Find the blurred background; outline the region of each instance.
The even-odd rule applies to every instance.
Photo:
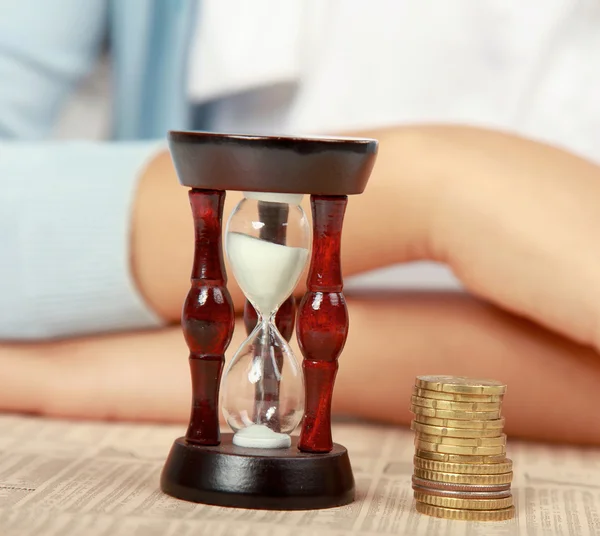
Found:
[[[379,0],[369,3],[359,0],[252,0],[192,0],[196,10],[188,52],[188,90],[196,103],[213,106],[212,126],[236,129],[334,131],[382,126],[410,122],[464,122],[512,130],[565,145],[597,158],[599,117],[600,4],[595,0],[428,0]],[[111,37],[107,34],[92,69],[78,82],[75,97],[63,102],[53,136],[107,138],[111,130]],[[162,9],[177,9],[178,1],[132,0],[129,4],[163,4]],[[12,0],[2,0],[5,24],[10,21]],[[18,2],[34,9],[37,2]],[[97,4],[99,0],[86,0],[79,4]],[[5,79],[2,85],[15,83]]]
[[[107,240],[122,232],[119,245],[121,287],[130,286],[125,264],[126,212],[135,178],[154,148],[126,144],[143,141],[162,143],[168,129],[190,129],[263,134],[345,134],[413,124],[458,123],[508,131],[554,144],[595,161],[600,161],[600,1],[589,0],[269,0],[0,0],[0,141],[18,142],[11,153],[6,145],[0,157],[0,180],[14,178],[14,192],[52,168],[55,172],[53,191],[73,191],[68,214],[57,225],[82,221],[77,195],[85,196],[80,178],[94,170],[100,179],[89,179],[90,190],[102,181],[106,199],[97,214],[115,213],[119,219]],[[348,279],[348,291],[355,287],[458,288],[458,283],[446,268],[426,262],[390,268]],[[97,253],[69,236],[53,250],[92,259]],[[25,240],[13,244],[15,219],[5,207],[3,243],[22,251]],[[23,271],[6,263],[4,279],[8,293]],[[64,294],[65,266],[57,261],[55,295]],[[88,140],[90,147],[74,149],[68,140]],[[39,248],[36,231],[31,231],[29,250]],[[22,148],[21,142],[39,144]],[[14,296],[14,307],[23,300]]]
[[[187,14],[189,37],[186,51],[185,97],[193,103],[195,122],[189,127],[234,132],[333,134],[412,123],[449,122],[472,124],[506,130],[562,146],[596,161],[600,160],[600,2],[593,0],[378,0],[367,2],[363,0],[199,0]],[[103,25],[101,46],[90,70],[78,81],[75,96],[62,102],[51,137],[109,139],[113,120],[114,48],[109,24]],[[457,284],[445,269],[422,263],[403,268],[402,286],[422,285],[451,287]],[[182,9],[181,2],[130,0],[128,5],[153,10],[160,21]],[[362,285],[388,285],[394,278],[394,270],[387,270],[357,279]],[[100,15],[110,20],[111,3],[86,0]],[[159,50],[145,61],[164,61]],[[3,85],[15,83],[5,79]]]

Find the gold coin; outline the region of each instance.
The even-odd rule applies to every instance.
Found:
[[[413,405],[410,406],[410,411],[416,415],[440,418],[445,418],[457,420],[484,420],[488,419],[491,420],[500,418],[501,414],[501,410],[493,411],[477,412],[445,410],[436,409]]]
[[[478,497],[482,497],[481,493],[493,494],[497,494],[496,498],[505,497],[511,494],[511,484],[491,485],[481,485],[461,484],[433,481],[434,480],[423,479],[413,475],[412,478],[413,489],[418,491],[427,492],[433,490],[437,491],[458,493],[464,495],[469,493],[469,498],[476,498],[472,496],[475,492]]]
[[[413,420],[410,427],[416,432],[421,433],[445,437],[464,438],[478,438],[497,437],[501,435],[503,429],[479,429],[457,428],[438,426],[424,424]]]
[[[484,491],[477,489],[472,491],[466,490],[454,490],[443,489],[427,486],[420,486],[413,483],[412,487],[415,492],[420,493],[434,497],[441,497],[471,500],[489,500],[502,499],[512,497],[510,488],[498,491]]]
[[[419,388],[415,386],[413,388],[413,395],[425,398],[440,400],[463,402],[502,402],[503,398],[503,395],[489,395],[448,393]]]
[[[444,462],[461,464],[502,464],[508,460],[505,455],[486,456],[484,455],[464,455],[450,454],[421,450],[417,448],[414,453],[417,457],[440,462]]]
[[[444,410],[480,412],[484,411],[501,411],[501,402],[463,402],[440,400],[425,398],[413,395],[411,398],[411,403],[416,406]]]
[[[454,520],[475,521],[501,521],[513,519],[515,511],[514,505],[508,508],[493,510],[464,510],[440,507],[424,503],[416,502],[416,508],[417,512],[434,517]]]
[[[460,474],[476,476],[504,474],[512,474],[512,460],[501,456],[501,460],[473,463],[465,462],[461,456],[459,461],[463,463],[458,463],[451,461],[439,460],[436,458],[429,458],[418,455],[413,458],[415,469],[451,474]],[[429,454],[438,454],[436,453],[426,453]]]
[[[468,494],[468,498],[476,498],[472,495],[477,493],[477,497],[482,497],[481,493],[497,494],[493,497],[497,498],[509,496],[511,492],[511,484],[491,485],[482,485],[460,484],[434,481],[420,478],[414,475],[412,477],[413,489],[418,491],[427,492],[433,490],[437,491],[458,493],[463,495]]]
[[[449,508],[454,508],[476,510],[491,510],[507,508],[513,505],[513,500],[512,496],[498,499],[471,499],[441,496],[415,491],[413,496],[417,501],[428,504]]]
[[[428,451],[449,454],[477,456],[492,456],[506,453],[506,447],[503,445],[489,446],[484,447],[451,445],[432,443],[415,438],[414,444],[418,449]]]
[[[474,429],[484,429],[488,430],[495,429],[501,429],[504,427],[505,421],[504,417],[486,420],[469,420],[435,417],[419,414],[415,416],[414,421],[424,424],[451,428]]]
[[[463,446],[470,446],[474,447],[479,446],[499,446],[506,445],[506,435],[504,434],[496,437],[478,438],[459,438],[435,435],[421,433],[420,431],[415,434],[416,438],[422,441],[441,444]]]
[[[443,483],[459,485],[482,486],[491,486],[510,485],[514,474],[510,472],[495,474],[468,474],[429,470],[416,467],[414,469],[414,476],[421,479]],[[503,465],[501,464],[493,464],[496,465]]]
[[[464,377],[439,375],[441,376],[418,376],[415,383],[416,387],[424,389],[449,393],[468,394],[495,395],[503,395],[506,391],[506,385],[501,382],[495,380],[481,379],[475,379]]]

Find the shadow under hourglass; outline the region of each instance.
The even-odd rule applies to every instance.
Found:
[[[192,409],[186,436],[176,440],[163,469],[160,488],[167,494],[186,500],[223,506],[288,510],[326,508],[346,504],[354,500],[354,480],[347,451],[343,446],[333,443],[331,435],[331,405],[335,375],[349,329],[340,262],[341,230],[348,195],[363,192],[376,158],[376,140],[245,136],[192,132],[171,132],[168,139],[180,182],[190,190],[196,244],[190,291],[184,306],[182,326],[190,352],[189,360],[192,377]],[[226,189],[245,192],[229,219],[224,243],[233,273],[247,299],[244,316],[248,337],[235,354],[222,380],[221,407],[233,433],[221,434],[218,426],[219,392],[225,352],[233,331],[233,307],[227,289],[221,242],[223,203]],[[300,205],[304,194],[310,194],[313,221],[312,248],[306,294],[299,304],[296,323],[298,341],[304,357],[301,368],[288,343],[294,330],[296,308],[292,293],[308,261],[311,248],[308,221]],[[300,438],[289,435],[302,420]]]

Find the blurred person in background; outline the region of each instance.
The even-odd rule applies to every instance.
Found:
[[[600,444],[600,418],[593,408],[600,404],[600,279],[597,246],[600,229],[600,69],[600,3],[590,0],[460,0],[429,2],[414,0],[253,0],[45,0],[0,0],[0,409],[63,417],[182,421],[188,416],[190,387],[185,344],[178,324],[192,264],[193,231],[185,188],[179,186],[163,139],[168,129],[195,129],[242,133],[356,135],[380,139],[379,159],[366,192],[348,201],[342,249],[352,327],[341,359],[334,400],[336,413],[389,422],[408,424],[408,399],[415,374],[441,373],[499,378],[510,385],[505,404],[508,434]],[[238,312],[245,300],[231,277],[228,284]],[[244,338],[243,324],[238,321],[228,358]],[[239,198],[233,191],[227,195],[226,216]]]

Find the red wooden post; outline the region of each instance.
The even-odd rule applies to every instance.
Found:
[[[303,364],[305,383],[305,410],[299,445],[299,449],[305,452],[330,452],[333,447],[331,431],[331,406],[334,383],[338,367],[338,358],[345,344],[349,322],[345,299],[342,292],[343,286],[341,267],[341,233],[347,201],[347,196],[322,196],[312,195],[311,200],[313,223],[313,239],[311,263],[307,283],[307,291],[300,304],[297,325],[297,338],[304,357]]]
[[[218,445],[220,441],[218,406],[220,380],[224,363],[224,353],[230,342],[234,328],[234,312],[232,300],[226,286],[226,276],[223,258],[221,234],[225,191],[192,189],[189,193],[195,228],[195,250],[190,289],[183,308],[182,325],[185,338],[190,351],[189,360],[192,383],[192,409],[186,439],[190,442],[202,445]]]

